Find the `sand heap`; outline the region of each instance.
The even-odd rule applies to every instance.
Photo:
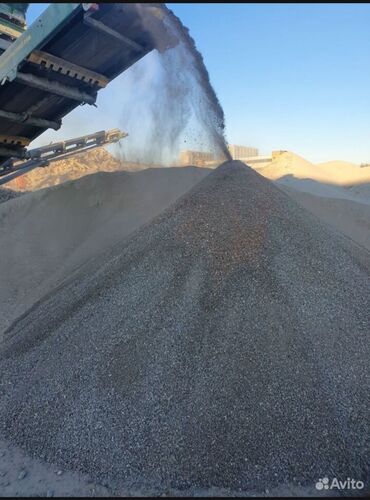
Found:
[[[314,164],[291,152],[287,152],[280,155],[267,165],[260,168],[254,167],[258,172],[267,178],[274,181],[300,191],[304,191],[319,196],[347,199],[354,201],[359,201],[362,194],[363,200],[370,202],[370,198],[365,194],[368,194],[370,186],[370,169],[362,168],[357,165],[346,162],[335,161],[318,164]]]
[[[316,166],[321,170],[326,173],[327,176],[338,184],[338,185],[347,186],[355,185],[359,183],[370,182],[370,169],[360,167],[360,165],[349,162],[337,160],[332,161],[324,162],[316,164],[318,165]]]
[[[310,178],[322,182],[339,186],[349,186],[361,183],[370,182],[370,170],[348,162],[336,161],[314,164],[294,153],[286,152],[278,156],[268,165],[261,169],[264,173],[269,174],[269,178],[276,180],[281,178],[286,175],[292,174],[298,179]]]
[[[4,330],[15,318],[87,260],[105,250],[159,213],[203,178],[209,170],[194,167],[180,168],[173,168],[153,168],[134,173],[123,172],[101,173],[95,174],[51,188],[30,193],[0,205],[0,300],[0,340]]]
[[[80,268],[78,274],[45,298],[9,329],[1,348],[0,381],[0,431],[33,454],[66,467],[89,472],[93,477],[149,493],[160,493],[171,487],[187,493],[214,487],[248,491],[289,483],[314,485],[319,477],[369,479],[368,445],[369,343],[369,272],[342,238],[326,228],[267,180],[238,161],[221,165],[160,215],[100,257]]]
[[[32,191],[57,185],[70,180],[76,180],[86,175],[98,172],[133,171],[142,170],[151,167],[158,167],[158,165],[150,165],[118,159],[102,147],[78,154],[66,159],[57,161],[44,168],[38,168],[11,181],[6,185],[10,188],[17,191]]]

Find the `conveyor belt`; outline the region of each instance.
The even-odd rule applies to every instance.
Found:
[[[14,179],[36,168],[43,167],[47,167],[50,163],[64,159],[79,153],[88,151],[94,148],[118,142],[129,134],[116,129],[112,129],[107,131],[102,131],[76,138],[51,144],[46,146],[27,151],[24,158],[20,160],[8,159],[0,165],[0,185],[5,184]]]
[[[97,92],[133,64],[155,48],[163,50],[175,44],[168,33],[163,20],[168,11],[164,4],[130,4],[126,3],[96,4],[76,4],[51,4],[46,10],[0,57],[0,106],[0,164],[10,157],[23,157],[25,152],[25,145],[33,140],[49,128],[56,129],[60,127],[62,118],[82,103],[95,104]],[[3,137],[13,138],[4,142]],[[164,36],[155,36],[159,33]]]

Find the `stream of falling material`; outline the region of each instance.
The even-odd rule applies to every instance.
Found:
[[[224,112],[213,88],[202,56],[188,30],[170,9],[163,7],[165,14],[164,22],[167,32],[152,28],[147,4],[137,4],[145,28],[150,31],[159,50],[151,53],[133,67],[127,77],[132,91],[130,101],[123,106],[122,125],[130,134],[124,148],[131,158],[147,162],[160,162],[169,163],[178,158],[181,149],[193,149],[211,153],[216,160],[223,161],[232,159],[226,144]],[[167,45],[168,35],[175,41],[172,47],[162,50]]]
[[[183,25],[181,21],[173,12],[168,9],[169,14],[168,19],[173,30],[176,34],[183,45],[188,55],[190,68],[188,70],[194,69],[204,101],[199,103],[200,119],[207,128],[213,139],[227,160],[233,160],[227,147],[225,135],[225,124],[224,113],[218,98],[210,81],[209,75],[204,63],[203,57],[197,48],[194,39],[190,36],[188,28]]]

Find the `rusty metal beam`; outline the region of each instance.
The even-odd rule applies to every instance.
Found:
[[[64,85],[59,82],[41,78],[32,74],[29,74],[18,72],[16,77],[16,81],[31,87],[37,88],[44,91],[54,94],[62,96],[70,99],[89,104],[94,104],[96,100],[96,92],[93,94],[83,91],[81,91],[71,86]]]

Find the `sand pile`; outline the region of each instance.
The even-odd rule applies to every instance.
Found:
[[[362,202],[370,202],[370,198],[365,193],[364,186],[370,186],[370,170],[361,167],[347,162],[330,162],[318,164],[314,164],[295,154],[290,152],[286,152],[277,157],[269,164],[261,168],[254,167],[259,173],[269,179],[297,190],[303,191],[320,196],[345,199],[357,201],[362,197]]]
[[[44,168],[38,168],[11,181],[7,185],[8,187],[18,191],[31,191],[56,185],[66,181],[76,179],[88,174],[100,171],[113,171],[122,170],[121,162],[103,148],[98,148],[93,150],[78,154],[69,158],[51,163],[50,165]]]
[[[108,248],[145,222],[156,215],[205,176],[209,170],[194,167],[180,168],[173,168],[150,169],[135,173],[119,172],[95,174],[54,187],[27,194],[0,205],[0,310],[0,338],[5,327],[43,295],[89,258]]]
[[[238,161],[220,166],[160,215],[101,256],[82,267],[72,279],[46,297],[8,330],[1,348],[0,381],[0,431],[33,454],[69,468],[85,471],[118,487],[123,485],[148,493],[159,493],[175,487],[186,493],[213,487],[247,491],[291,483],[313,486],[320,477],[369,479],[369,424],[368,420],[369,368],[369,274],[342,238],[327,229],[267,180]]]
[[[133,171],[162,166],[151,164],[151,165],[126,161],[117,158],[102,147],[82,153],[78,154],[72,157],[52,163],[47,168],[38,168],[30,172],[7,183],[7,187],[17,191],[32,191],[57,185],[70,180],[78,179],[86,175],[98,172]]]
[[[328,181],[335,185],[346,187],[354,187],[356,186],[370,183],[370,170],[362,168],[358,165],[343,161],[331,161],[317,164],[317,167],[324,172]]]

